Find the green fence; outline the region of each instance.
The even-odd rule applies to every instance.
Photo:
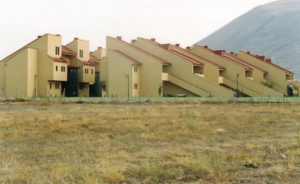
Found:
[[[17,98],[19,99],[12,98],[6,99],[4,98],[0,98],[0,101],[20,101],[24,100],[28,101],[32,100],[43,101],[51,101],[56,102],[54,101],[71,102],[77,102],[106,103],[112,103],[116,102],[123,103],[136,103],[141,102],[139,103],[150,102],[158,102],[156,103],[163,102],[195,102],[193,103],[202,102],[211,102],[209,103],[218,102],[223,102],[225,103],[232,102],[261,103],[299,103],[300,101],[300,97],[250,97],[228,98],[224,98],[202,97],[156,97],[158,98],[151,97],[147,97],[123,98],[117,98],[97,97],[42,97],[44,98],[39,98],[35,99],[31,98]]]
[[[148,97],[125,98],[92,98],[94,97],[86,98],[77,97],[75,98],[49,98],[50,101],[54,101],[61,100],[67,102],[108,102],[106,103],[115,102],[130,102],[134,103],[141,102],[238,102],[259,103],[295,103],[300,102],[300,97],[250,97],[228,98],[223,98],[201,97],[161,97],[155,98],[151,97],[147,98]]]

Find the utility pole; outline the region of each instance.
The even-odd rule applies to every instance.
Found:
[[[38,76],[36,73],[34,76],[34,99],[36,99],[37,95],[37,85],[36,87],[37,83],[37,80]]]
[[[239,77],[239,72],[237,75],[237,90],[236,95],[238,100],[239,94],[239,90],[238,85],[239,85],[238,81]]]
[[[125,76],[127,79],[128,85],[127,90],[128,100],[129,102],[129,74],[125,74]]]

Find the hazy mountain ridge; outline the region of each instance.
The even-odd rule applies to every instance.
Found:
[[[207,45],[213,49],[225,49],[228,51],[238,52],[239,50],[250,51],[255,54],[264,55],[273,60],[273,62],[294,72],[295,72],[296,78],[300,79],[300,0],[280,0],[262,6],[258,6],[245,14],[239,17],[207,37],[196,44],[201,45]]]

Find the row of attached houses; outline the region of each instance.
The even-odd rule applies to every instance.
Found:
[[[237,95],[257,97],[269,97],[298,96],[300,87],[299,82],[295,81],[293,73],[276,65],[269,59],[263,56],[254,55],[249,52],[228,53],[224,50],[213,50],[205,46],[197,46],[181,48],[179,44],[160,44],[154,39],[137,38],[129,43],[125,41],[120,37],[113,38],[108,36],[106,42],[106,49],[99,47],[95,51],[90,52],[89,41],[76,38],[68,44],[62,45],[60,35],[44,34],[0,61],[0,97],[64,96],[71,97],[88,97],[92,96],[97,97],[103,96],[112,97],[149,97],[172,96],[233,97]]]
[[[0,96],[21,98],[19,97],[46,96],[61,96],[63,93],[66,96],[101,96],[101,94],[94,92],[97,76],[99,79],[100,69],[100,61],[105,55],[105,49],[99,47],[98,49],[93,52],[89,52],[89,41],[81,40],[76,38],[70,43],[66,45],[62,45],[62,40],[60,35],[44,34],[5,58],[0,63]]]
[[[224,50],[214,50],[210,49],[206,46],[198,46],[183,48],[178,44],[160,44],[154,39],[137,38],[129,43],[125,41],[120,37],[107,37],[106,45],[107,55],[101,62],[101,66],[100,79],[108,97],[124,97],[128,96],[132,97],[147,96],[155,97],[164,96],[181,96],[224,97],[233,97],[237,95],[256,97],[273,97],[298,96],[300,86],[298,82],[294,80],[294,74],[287,70],[276,65],[269,59],[263,56],[253,55],[250,52],[228,53]]]

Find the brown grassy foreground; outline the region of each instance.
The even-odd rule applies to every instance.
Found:
[[[9,104],[0,104],[0,183],[300,183],[300,106],[295,104],[202,104],[191,103],[183,104],[164,103],[160,104],[44,104],[13,103]],[[249,169],[243,165],[249,161],[258,167]]]

